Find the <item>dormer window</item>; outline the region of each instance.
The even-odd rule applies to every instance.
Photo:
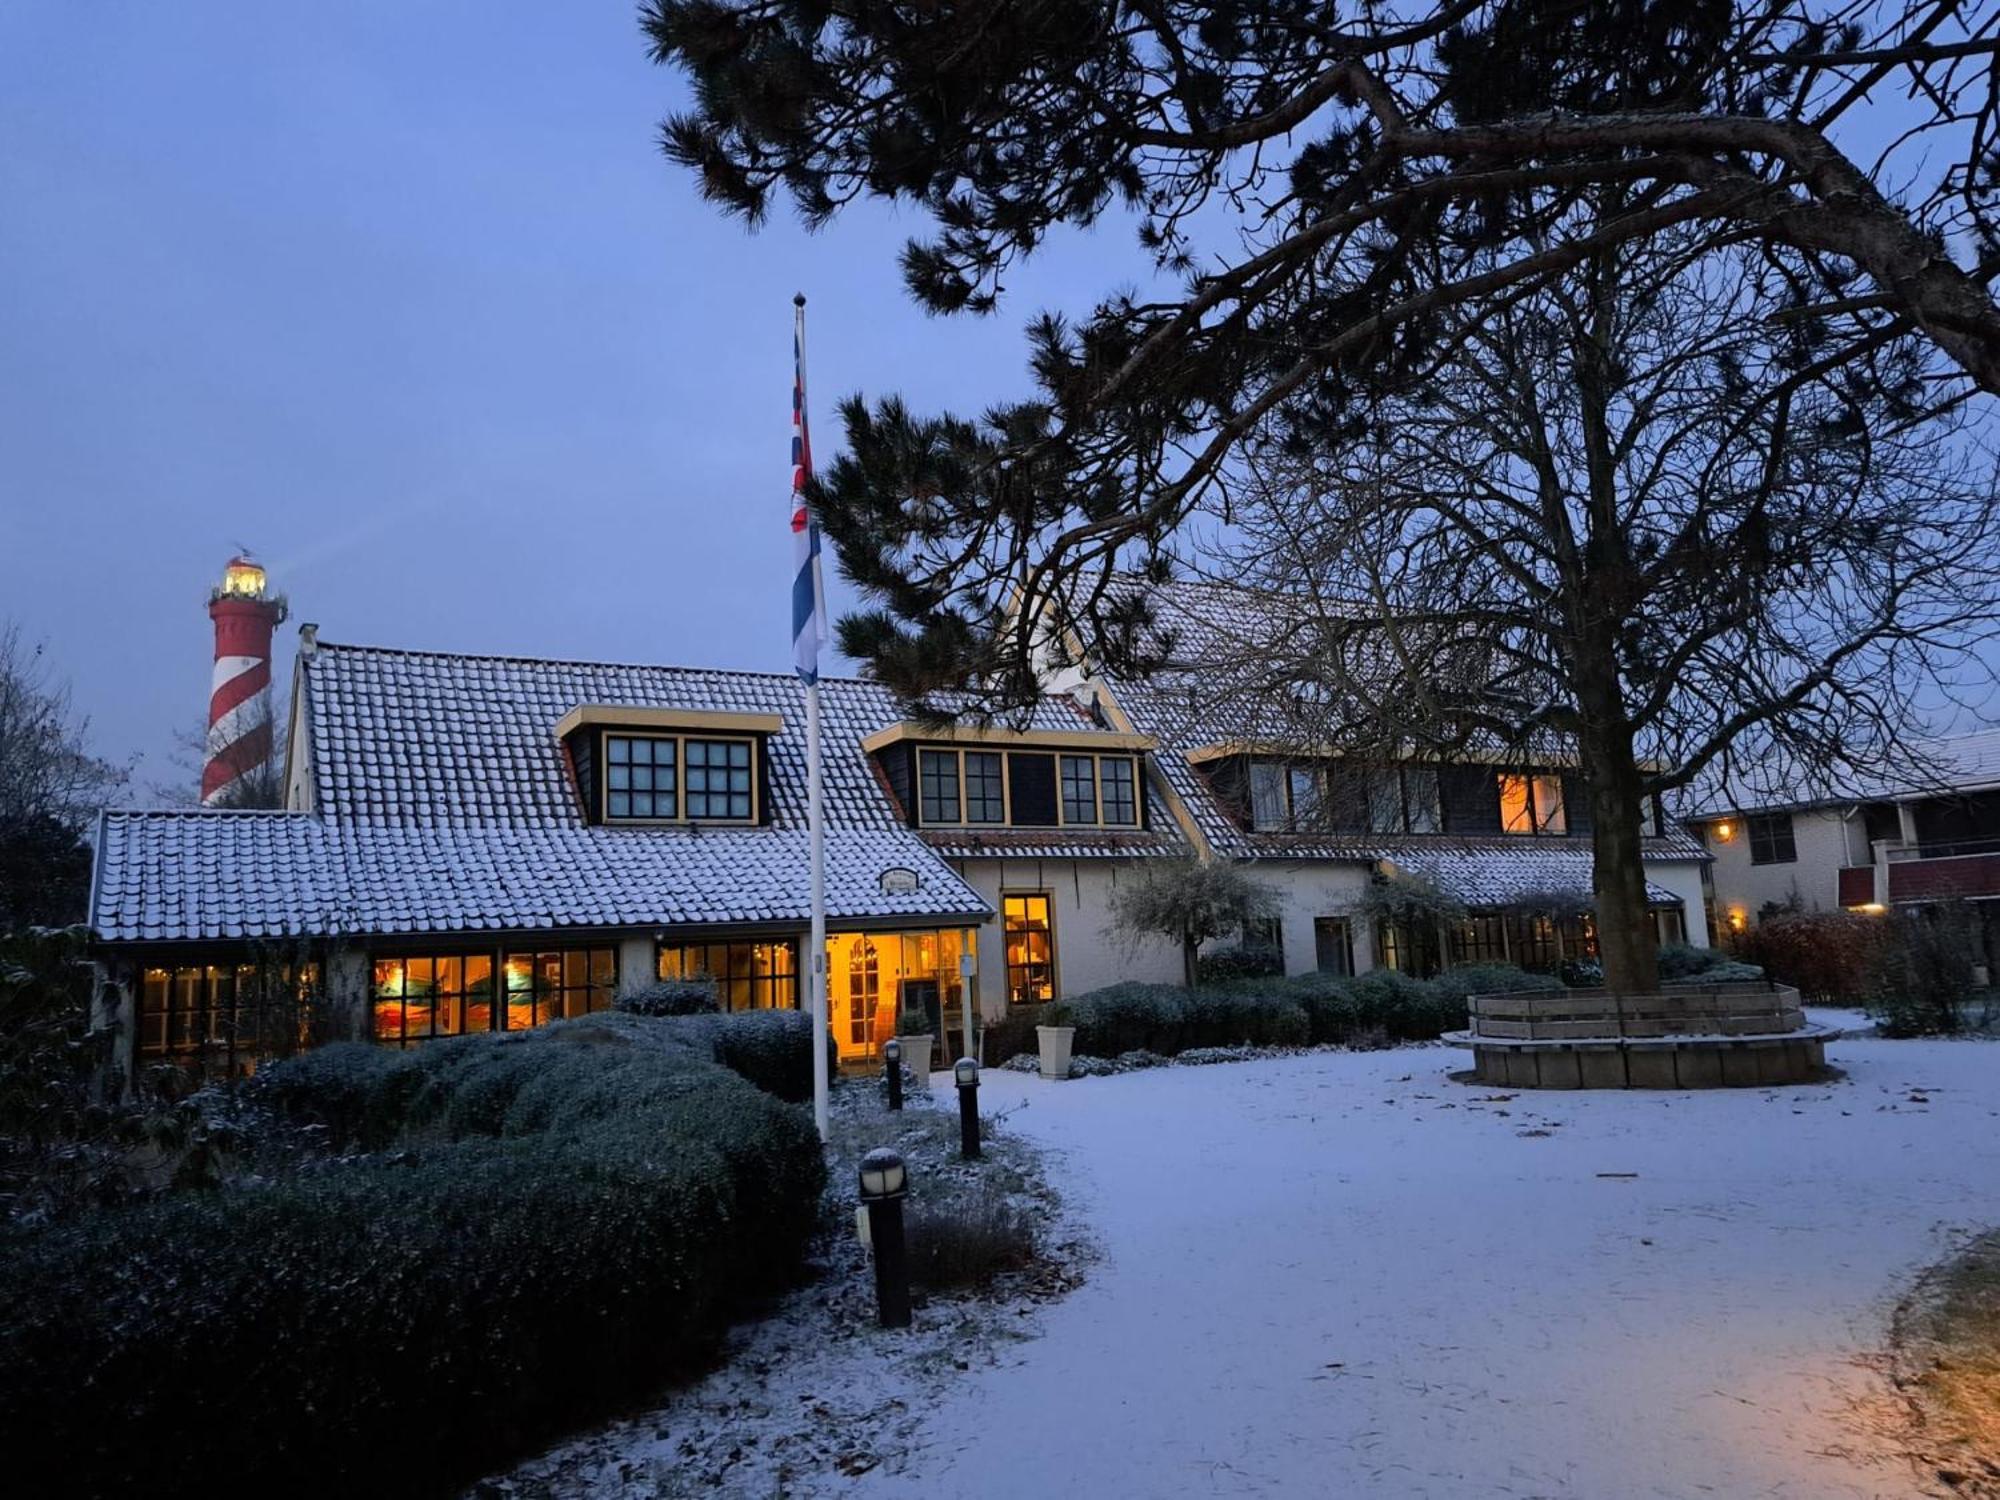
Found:
[[[686,736],[605,734],[606,821],[664,821],[751,822],[755,817],[754,743],[751,739]]]
[[[609,825],[708,824],[754,824],[764,821],[763,760],[766,737],[783,727],[779,715],[590,705],[570,712],[558,727],[589,820]]]
[[[1502,772],[1497,776],[1502,830],[1510,834],[1561,835],[1567,833],[1567,820],[1560,774],[1515,774]]]
[[[985,728],[937,729],[913,723],[893,725],[862,742],[919,827],[1069,827],[1139,829],[1145,822],[1140,756],[1153,742],[1135,734],[1112,731],[1016,731]]]

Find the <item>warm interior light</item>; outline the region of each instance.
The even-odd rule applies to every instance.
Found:
[[[1721,820],[1714,824],[1714,833],[1718,842],[1726,844],[1734,840],[1736,833],[1735,825],[1730,820]]]
[[[223,595],[248,598],[261,598],[265,592],[266,574],[262,567],[244,557],[232,558],[225,569],[221,589]]]
[[[1884,913],[1887,908],[1881,903],[1869,902],[1860,905],[1854,909],[1865,914],[1878,915]]]
[[[1740,932],[1744,931],[1747,925],[1747,916],[1744,910],[1740,908],[1736,908],[1729,911],[1727,918],[1728,925],[1733,931]]]

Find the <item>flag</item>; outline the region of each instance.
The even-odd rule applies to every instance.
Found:
[[[795,377],[792,404],[791,528],[793,533],[795,571],[792,586],[792,623],[794,667],[803,682],[817,682],[819,648],[826,638],[825,604],[821,574],[819,529],[807,502],[806,487],[812,474],[803,359],[804,295],[795,296]]]

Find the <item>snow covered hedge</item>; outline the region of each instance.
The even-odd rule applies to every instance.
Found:
[[[1547,988],[1553,981],[1503,964],[1457,968],[1436,980],[1419,981],[1382,969],[1351,978],[1314,974],[1189,991],[1176,986],[1122,983],[1080,995],[1050,1007],[1049,1023],[1075,1026],[1074,1051],[1083,1056],[1114,1058],[1133,1050],[1173,1056],[1191,1049],[1255,1045],[1345,1044],[1371,1040],[1427,1040],[1466,1024],[1466,998],[1469,993]]]
[[[271,1070],[257,1086],[272,1140],[306,1141],[219,1190],[169,1194],[0,1241],[0,1430],[8,1433],[9,1481],[21,1493],[442,1493],[506,1456],[618,1407],[671,1371],[704,1359],[742,1299],[768,1293],[796,1275],[815,1222],[825,1172],[810,1118],[714,1062],[715,1042],[677,1022],[614,1016],[564,1023],[528,1034],[457,1039],[401,1054],[356,1046],[330,1048]]]

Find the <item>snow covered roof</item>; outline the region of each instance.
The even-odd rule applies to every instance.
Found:
[[[581,705],[776,714],[784,726],[768,740],[771,827],[803,829],[806,825],[805,690],[795,675],[468,655],[336,645],[322,641],[299,657],[310,733],[315,810],[336,820],[448,826],[579,827],[583,818],[555,728],[565,714]],[[893,695],[874,682],[822,679],[825,805],[828,829],[901,827],[860,748],[861,737],[901,717]]]
[[[1958,735],[1910,740],[1901,748],[1897,764],[1810,776],[1745,768],[1685,790],[1677,801],[1676,816],[1690,820],[1726,815],[1964,794],[2000,787],[2000,730],[1982,730]]]
[[[378,933],[806,922],[809,918],[803,687],[794,676],[388,650],[314,642],[299,658],[313,811],[292,813],[118,812],[105,817],[98,848],[91,922],[106,941],[273,937],[323,932]],[[782,726],[768,738],[770,825],[606,827],[586,823],[555,728],[580,704],[775,714]],[[860,746],[862,736],[897,717],[892,695],[872,683],[836,679],[823,682],[828,908],[833,919],[983,919],[991,909],[903,822]],[[915,893],[884,895],[880,875],[891,867],[918,872]]]
[[[1505,838],[1481,841],[1460,839],[1447,846],[1441,839],[1419,847],[1413,839],[1379,847],[1377,857],[1401,871],[1428,880],[1469,907],[1507,906],[1527,896],[1559,894],[1586,906],[1593,904],[1593,854],[1584,841]],[[1679,906],[1683,898],[1651,881],[1646,884],[1650,903]]]
[[[109,812],[100,830],[92,925],[107,942],[257,938],[332,933],[360,934],[806,922],[809,918],[807,835],[797,829],[729,829],[443,826],[334,821],[303,813]],[[828,916],[840,920],[957,917],[976,922],[991,913],[988,905],[908,830],[846,828],[828,831],[826,868]],[[917,871],[917,891],[885,895],[879,876],[891,866]]]

